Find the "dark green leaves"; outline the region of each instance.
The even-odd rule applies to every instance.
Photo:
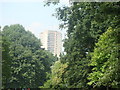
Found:
[[[17,25],[6,26],[4,27],[2,32],[3,36],[3,84],[4,88],[37,88],[43,84],[47,79],[47,73],[50,73],[50,67],[56,59],[50,52],[45,51],[40,48],[41,43],[40,42],[31,32],[27,31],[26,32],[24,28],[22,25],[16,24]],[[5,81],[6,80],[8,81]]]
[[[118,13],[120,9],[119,2],[98,2],[100,3],[92,2],[75,2],[69,7],[61,7],[57,9],[57,13],[56,16],[61,22],[61,23],[60,27],[64,29],[65,27],[67,30],[67,38],[63,41],[65,41],[63,46],[64,46],[66,54],[61,58],[61,63],[68,63],[68,67],[66,69],[66,74],[62,74],[62,81],[66,81],[63,85],[59,84],[55,85],[61,87],[63,87],[62,86],[70,88],[74,88],[89,89],[93,86],[93,87],[97,87],[104,88],[102,87],[118,88],[119,84],[119,76],[118,63],[116,62],[119,62],[118,57],[117,50],[119,39],[118,40],[119,35],[115,32],[119,31],[119,20],[120,15]],[[107,31],[108,27],[112,27],[112,28]],[[91,63],[91,64],[88,63],[92,62]]]

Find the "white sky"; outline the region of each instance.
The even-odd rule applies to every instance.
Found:
[[[0,2],[19,2],[20,3],[20,2],[44,2],[47,1],[47,0],[0,0]],[[59,0],[59,2],[64,3],[64,4],[68,4],[69,3],[69,0]],[[53,1],[56,1],[56,0],[53,0]],[[49,0],[48,0],[49,1]]]
[[[44,4],[43,0],[2,0],[2,1],[0,0],[0,24],[2,27],[6,25],[16,24],[20,24],[24,26],[25,28],[26,29],[30,31],[34,34],[35,34],[35,36],[39,38],[40,31],[41,32],[45,30],[55,30],[60,31],[63,35],[64,37],[65,31],[66,30],[59,30],[59,24],[60,22],[56,19],[58,18],[53,17],[52,14],[55,13],[55,9],[58,7],[65,5],[68,5],[69,1],[69,0],[68,1],[68,2],[65,0],[60,0],[61,3],[57,5],[52,5],[44,7],[45,2]]]

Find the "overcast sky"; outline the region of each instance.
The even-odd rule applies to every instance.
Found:
[[[26,28],[24,29],[30,30],[34,35],[35,33],[35,36],[39,38],[40,31],[41,32],[45,30],[57,30],[63,33],[64,35],[65,31],[63,31],[59,30],[59,24],[60,22],[53,16],[51,15],[56,12],[55,11],[56,8],[64,5],[68,5],[69,1],[70,0],[60,0],[60,4],[56,5],[53,5],[44,7],[45,2],[44,4],[43,0],[0,0],[0,25],[2,26],[14,24],[20,24],[24,26]]]

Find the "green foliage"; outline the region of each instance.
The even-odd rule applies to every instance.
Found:
[[[96,46],[93,53],[92,52],[92,57],[90,65],[91,66],[95,67],[92,70],[92,74],[91,72],[88,78],[91,81],[88,84],[95,86],[93,87],[102,86],[106,86],[116,88],[120,88],[120,70],[119,66],[120,68],[119,54],[120,46],[119,48],[120,44],[119,40],[120,34],[120,28],[112,29],[114,28],[109,28],[105,33],[101,35],[98,41],[98,43],[96,43]]]
[[[2,36],[1,29],[1,25],[0,27],[0,90],[2,87]]]
[[[7,38],[10,43],[9,48],[9,53],[11,61],[11,78],[7,87],[31,88],[35,88],[39,86],[42,88],[53,88],[57,89],[64,88],[71,88],[90,89],[91,86],[96,87],[102,87],[102,86],[115,88],[119,88],[120,82],[119,58],[118,52],[119,46],[119,38],[118,40],[120,30],[119,26],[120,20],[119,18],[120,2],[112,2],[98,3],[94,2],[90,3],[75,2],[69,7],[64,7],[56,9],[57,14],[53,14],[58,18],[58,20],[62,21],[60,28],[64,28],[67,29],[67,37],[64,41],[65,55],[61,56],[60,60],[53,65],[53,62],[57,59],[51,54],[41,49],[39,40],[30,32],[23,30],[25,29],[21,25],[17,25],[5,26],[3,30],[3,35]],[[52,71],[50,71],[50,67],[52,64]],[[42,86],[43,84],[44,82],[44,86]]]
[[[64,77],[62,76],[65,72],[67,70],[65,70],[67,67],[68,66],[67,63],[63,64],[60,62],[60,60],[59,60],[57,61],[56,61],[54,65],[51,67],[52,71],[50,76],[50,80],[47,80],[47,82],[45,82],[44,86],[40,87],[41,88],[55,88],[56,89],[61,88],[65,88],[66,87],[62,78]]]
[[[11,63],[11,59],[9,53],[10,50],[9,49],[10,42],[8,42],[7,38],[4,36],[2,36],[2,82],[3,88],[7,86],[9,83],[10,78],[11,76],[11,72],[10,74],[11,70],[11,65],[10,67]]]
[[[64,63],[68,63],[68,67],[66,69],[67,74],[63,74],[62,81],[66,80],[68,82],[64,83],[67,85],[67,88],[74,88],[89,89],[91,84],[87,85],[87,84],[89,81],[87,78],[90,72],[92,67],[88,65],[90,61],[91,57],[91,56],[88,55],[92,52],[93,52],[94,48],[96,42],[98,42],[98,38],[105,32],[106,32],[107,28],[111,26],[112,28],[116,28],[119,27],[119,23],[120,19],[119,20],[120,15],[118,13],[120,9],[119,4],[120,4],[119,2],[113,3],[115,2],[98,3],[94,2],[90,3],[75,2],[69,7],[61,7],[55,10],[58,12],[55,14],[54,14],[58,19],[58,20],[62,21],[60,28],[64,29],[65,27],[67,30],[67,38],[63,41],[65,41],[64,44],[66,54],[62,60],[61,58],[61,63],[66,64]],[[99,72],[95,73],[99,76],[103,75]],[[103,58],[106,57],[104,54]],[[112,13],[113,10],[115,14]],[[109,47],[108,45],[107,47]],[[96,80],[96,77],[95,78]]]
[[[15,25],[5,26],[2,32],[4,36],[5,37],[9,40],[6,41],[10,42],[10,44],[6,43],[4,46],[6,49],[5,54],[3,54],[3,58],[9,62],[11,62],[11,64],[10,64],[6,62],[5,63],[9,64],[10,68],[11,67],[10,75],[11,74],[10,80],[8,80],[9,85],[3,86],[6,88],[36,88],[42,85],[47,80],[46,75],[47,77],[47,73],[50,73],[50,67],[56,59],[52,54],[48,52],[41,49],[40,46],[40,40],[37,39],[31,32],[27,31],[25,31],[24,27],[21,25],[17,24]],[[2,68],[6,70],[6,66],[4,63]],[[11,57],[9,58],[4,55],[8,55]],[[9,49],[5,46],[9,45]],[[11,61],[8,61],[9,60]],[[3,72],[4,74],[4,71]]]

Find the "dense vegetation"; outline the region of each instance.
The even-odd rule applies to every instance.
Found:
[[[40,42],[31,32],[27,31],[25,31],[24,27],[18,24],[14,25],[6,26],[3,28],[2,35],[2,74],[3,88],[37,88],[43,84],[47,79],[47,73],[49,73],[51,72],[50,67],[57,58],[55,57],[50,53],[44,50],[43,51],[41,47],[40,49]]]
[[[61,29],[67,29],[67,37],[64,41],[65,54],[62,54],[58,62],[55,57],[50,53],[40,48],[40,42],[31,32],[27,31],[20,25],[13,25],[4,27],[2,33],[3,38],[2,42],[3,46],[2,51],[3,55],[3,59],[2,63],[3,67],[3,87],[6,88],[52,88],[56,89],[65,88],[80,88],[80,90],[92,90],[93,88],[97,90],[105,89],[109,90],[110,89],[120,89],[120,54],[119,56],[120,48],[120,13],[119,15],[120,9],[120,2],[114,2],[94,3],[96,2],[89,3],[83,2],[85,3],[79,2],[81,3],[73,2],[70,7],[65,6],[56,9],[56,14],[53,14],[62,22],[60,26]],[[55,63],[52,62],[56,61]]]
[[[120,14],[119,16],[120,8],[120,2],[115,2],[95,3],[96,2],[88,3],[84,3],[80,2],[80,3],[75,2],[69,7],[61,7],[55,10],[58,12],[54,15],[63,23],[61,23],[60,28],[64,29],[65,27],[67,30],[67,37],[65,40],[64,45],[66,54],[62,56],[59,62],[55,63],[52,69],[52,72],[56,67],[55,71],[51,73],[50,80],[49,80],[44,84],[43,88],[49,87],[50,88],[75,88],[88,89],[88,90],[93,88],[98,89],[107,89],[114,88],[119,89],[120,87],[120,68],[119,70],[120,64],[119,54],[120,46],[120,38],[119,40],[120,34]],[[57,72],[59,73],[54,73]]]

